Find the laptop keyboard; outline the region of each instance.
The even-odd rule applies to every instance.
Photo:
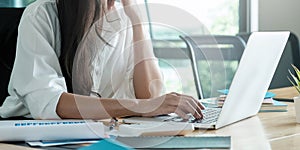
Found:
[[[208,108],[202,111],[204,117],[202,118],[204,119],[194,119],[194,123],[198,123],[209,124],[216,122],[218,118],[221,111],[221,109],[219,108]]]
[[[191,115],[190,114],[190,119],[189,117],[188,122],[193,123],[210,124],[216,122],[221,111],[221,108],[207,108],[204,110],[202,110],[203,115],[204,115],[203,119],[196,119]],[[185,122],[188,120],[185,120],[178,116],[174,117],[173,117],[163,120],[166,121],[170,121],[181,122]]]

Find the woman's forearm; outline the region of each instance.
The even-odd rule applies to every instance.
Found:
[[[56,111],[58,115],[62,118],[75,119],[105,119],[113,117],[137,116],[141,116],[141,113],[137,113],[143,111],[137,109],[142,108],[139,100],[123,100],[125,99],[119,100],[105,99],[93,97],[76,95],[68,93],[63,93],[60,98]]]
[[[163,84],[161,75],[156,61],[158,61],[155,57],[153,52],[153,48],[152,44],[151,39],[146,39],[144,33],[146,33],[143,28],[142,25],[137,23],[133,25],[133,33],[134,55],[134,61],[135,65],[134,70],[134,74],[133,81],[136,97],[141,99],[145,99],[158,96],[161,94],[162,86]]]
[[[133,99],[113,99],[97,98],[93,97],[76,95],[68,93],[63,93],[60,98],[56,110],[57,114],[63,119],[96,119],[94,120],[106,119],[114,117],[137,116],[155,116],[159,115],[173,113],[177,113],[181,117],[185,119],[190,118],[187,114],[191,113],[195,118],[202,118],[203,116],[200,109],[204,109],[201,103],[197,100],[189,96],[183,95],[176,93],[171,93],[161,96],[145,100]]]
[[[140,99],[145,99],[160,96],[163,83],[161,75],[157,65],[156,64],[156,59],[154,55],[153,50],[151,39],[146,39],[144,34],[147,32],[143,28],[143,17],[141,11],[139,10],[139,6],[135,0],[121,0],[126,14],[129,18],[131,22],[133,30],[133,39],[134,61],[135,65],[134,70],[133,81],[135,92],[136,97]]]

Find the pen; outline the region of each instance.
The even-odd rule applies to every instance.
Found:
[[[100,98],[101,98],[101,96],[98,92],[90,91],[91,94],[96,96]]]
[[[113,130],[118,124],[118,120],[114,117],[112,117],[110,122],[109,129],[109,130]]]
[[[116,127],[118,124],[118,119],[117,121],[116,117],[112,117],[109,124],[109,130],[113,130],[115,126]],[[95,95],[100,98],[101,98],[101,96],[98,92],[92,91],[89,92],[94,95]]]
[[[294,100],[293,99],[285,98],[273,98],[274,100],[286,102],[292,102],[293,104]]]

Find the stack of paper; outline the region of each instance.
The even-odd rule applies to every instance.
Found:
[[[194,131],[194,127],[193,124],[186,122],[157,122],[153,122],[148,122],[133,124],[121,124],[117,130],[109,132],[107,133],[110,135],[118,136],[123,137],[129,137],[148,136],[170,136],[181,135],[185,135]],[[141,121],[143,121],[142,119],[141,117]]]
[[[273,97],[275,97],[275,94],[271,92],[267,92],[265,96],[261,107],[260,112],[278,112],[287,111],[287,104],[274,100]],[[218,107],[222,107],[225,101],[227,95],[229,91],[228,89],[223,89],[225,90],[217,90],[222,94],[218,97],[217,101],[217,105]]]
[[[287,104],[285,104],[285,103],[274,100],[273,99],[272,103],[263,103],[261,107],[260,112],[286,112],[287,110]]]

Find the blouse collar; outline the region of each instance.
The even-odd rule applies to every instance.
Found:
[[[114,10],[106,14],[102,17],[96,22],[98,24],[94,27],[98,28],[96,30],[96,32],[99,31],[98,33],[101,37],[106,43],[111,44],[111,42],[110,41],[115,37],[118,32],[120,32],[122,23],[123,23],[118,11],[114,8]]]

